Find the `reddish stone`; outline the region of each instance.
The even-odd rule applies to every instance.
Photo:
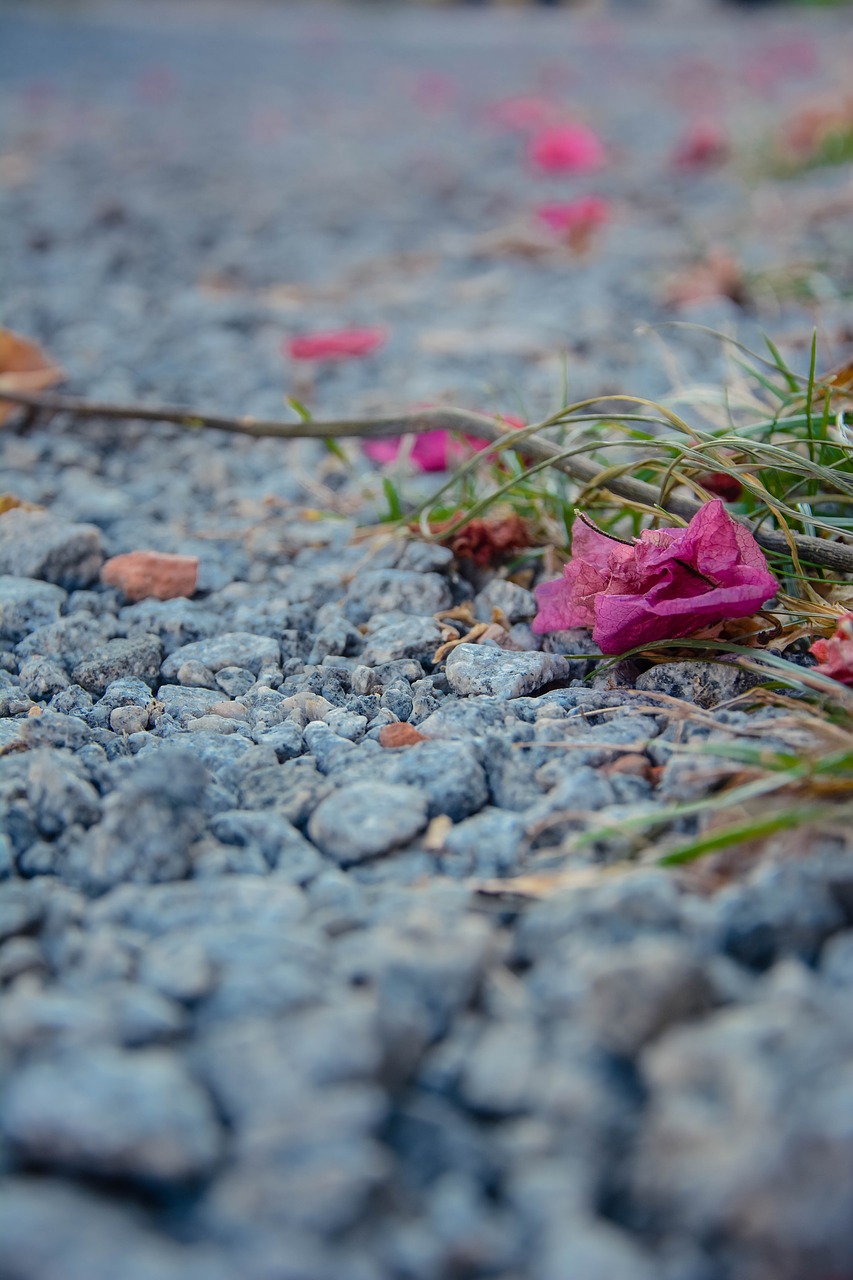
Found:
[[[101,570],[101,581],[106,585],[118,587],[127,599],[134,602],[151,597],[162,600],[193,595],[197,586],[198,561],[196,557],[148,551],[136,551],[116,556],[106,561]]]

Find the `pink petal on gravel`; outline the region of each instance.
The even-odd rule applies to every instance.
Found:
[[[283,344],[284,351],[290,358],[298,360],[335,361],[365,357],[384,345],[387,339],[387,332],[381,328],[355,328],[353,329],[318,332],[289,339]]]
[[[592,130],[581,124],[569,124],[545,129],[532,138],[528,153],[531,164],[542,171],[551,173],[568,172],[586,172],[600,169],[606,162],[606,153],[602,142]]]

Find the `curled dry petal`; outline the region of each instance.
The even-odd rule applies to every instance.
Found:
[[[685,529],[646,530],[633,545],[615,540],[578,518],[573,527],[572,558],[565,567],[562,578],[536,588],[539,610],[532,629],[540,634],[577,627],[592,627],[593,638],[604,653],[620,653],[656,640],[682,638],[722,620],[752,615],[779,587],[752,535],[728,515],[721,500],[715,499],[702,507]]]
[[[37,344],[7,329],[0,328],[0,394],[4,387],[10,392],[33,393],[54,385],[62,379],[63,373]],[[15,409],[15,405],[0,398],[0,426]]]

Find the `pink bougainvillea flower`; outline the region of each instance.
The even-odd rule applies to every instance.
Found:
[[[548,128],[538,133],[531,141],[528,154],[532,165],[545,172],[587,172],[601,168],[606,163],[606,154],[603,144],[596,134],[583,124],[574,123]]]
[[[289,339],[282,346],[287,355],[296,360],[335,361],[365,357],[383,345],[387,337],[386,330],[379,328],[353,328],[355,329],[319,332]]]
[[[818,639],[810,647],[811,654],[818,659],[818,664],[814,669],[819,673],[830,677],[844,684],[853,685],[853,613],[847,613],[840,618],[834,635],[828,639]]]
[[[685,169],[701,169],[722,163],[728,158],[730,150],[730,141],[725,128],[718,122],[709,118],[695,120],[676,146],[671,159],[675,167]]]
[[[563,235],[579,232],[587,232],[608,221],[611,215],[611,207],[608,201],[600,197],[588,196],[573,201],[545,203],[536,210],[538,219],[556,233]]]
[[[685,529],[647,530],[632,544],[612,539],[578,517],[573,526],[572,557],[560,579],[540,585],[536,590],[539,609],[532,629],[539,634],[576,627],[592,627],[594,640],[604,653],[617,654],[656,640],[680,638],[723,620],[751,615],[779,589],[753,536],[728,515],[721,500],[716,498],[701,508]]]
[[[418,435],[408,456],[415,467],[425,472],[436,472],[448,470],[470,455],[470,450],[479,451],[487,447],[488,442],[474,436],[464,436],[464,443],[447,431],[437,430]],[[364,453],[374,461],[382,465],[395,462],[401,450],[401,437],[393,436],[382,439],[364,440],[362,447]],[[527,424],[513,415],[500,415],[501,419],[517,429],[523,428]]]

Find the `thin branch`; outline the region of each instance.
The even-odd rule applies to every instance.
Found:
[[[286,422],[198,413],[176,406],[118,405],[47,393],[22,393],[0,388],[0,399],[39,411],[68,414],[76,417],[165,422],[187,429],[210,429],[255,437],[284,439],[346,437],[375,438],[440,430],[460,432],[514,449],[539,462],[552,462],[553,466],[590,489],[602,478],[602,490],[631,502],[663,509],[689,521],[703,505],[694,498],[675,494],[666,495],[662,503],[659,490],[649,483],[624,476],[605,475],[606,469],[589,459],[578,455],[567,456],[558,444],[516,429],[493,417],[454,408],[436,408],[367,419]],[[853,574],[853,546],[797,533],[787,536],[783,531],[754,528],[746,518],[733,516],[751,530],[758,543],[768,551],[791,555],[791,541],[801,559],[840,573]]]

